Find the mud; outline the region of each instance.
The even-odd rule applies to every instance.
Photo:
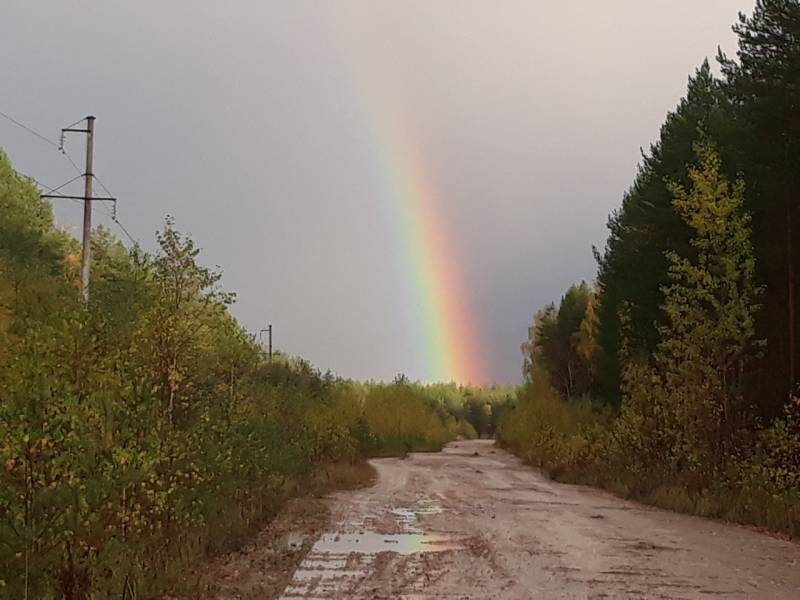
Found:
[[[163,600],[267,600],[277,598],[293,579],[301,576],[298,567],[316,542],[325,536],[331,522],[330,501],[327,496],[333,490],[350,490],[372,485],[378,475],[373,467],[365,463],[329,465],[306,483],[305,495],[288,500],[271,520],[251,539],[236,551],[203,561],[184,573],[180,582]]]
[[[370,488],[333,494],[328,501],[331,517],[326,531],[318,535],[280,597],[286,599],[455,599],[459,600],[553,598],[737,598],[800,599],[800,545],[742,527],[669,512],[628,502],[596,489],[552,482],[487,441],[458,442],[435,454],[412,454],[408,458],[371,460],[378,473],[377,483]]]

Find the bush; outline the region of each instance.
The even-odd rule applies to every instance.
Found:
[[[544,469],[556,477],[569,474],[576,475],[585,466],[593,462],[592,444],[608,417],[594,410],[588,398],[565,401],[550,386],[546,373],[537,370],[532,378],[532,382],[521,389],[514,406],[506,411],[498,429],[498,442],[519,455],[528,463]]]
[[[647,379],[648,369],[628,373],[638,384],[629,384],[627,402],[618,416],[596,409],[588,400],[564,401],[548,384],[542,373],[521,391],[515,403],[507,409],[498,432],[498,442],[532,465],[541,468],[555,478],[564,481],[597,485],[624,496],[644,501],[667,509],[762,526],[800,536],[800,399],[794,397],[787,406],[784,417],[751,437],[738,437],[735,452],[715,463],[713,468],[685,461],[679,433],[673,431],[660,406],[665,390]]]

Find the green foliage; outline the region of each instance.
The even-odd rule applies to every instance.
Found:
[[[415,450],[437,450],[454,437],[453,420],[443,409],[432,402],[417,388],[401,381],[392,385],[372,385],[364,397],[363,412],[367,427],[373,436],[374,449],[373,453],[403,454]]]
[[[661,128],[660,137],[645,156],[634,183],[623,199],[622,207],[609,217],[609,239],[599,256],[598,282],[603,290],[598,303],[598,338],[600,349],[595,360],[596,381],[603,399],[619,405],[625,352],[647,358],[655,352],[660,340],[659,328],[667,323],[662,307],[669,274],[668,252],[688,253],[691,231],[672,202],[670,182],[689,185],[689,169],[695,162],[693,147],[698,142],[714,142],[731,181],[741,175],[746,182],[745,208],[752,217],[752,240],[756,262],[755,280],[765,288],[755,325],[758,337],[767,340],[765,351],[743,374],[744,384],[760,416],[769,419],[779,416],[783,405],[800,378],[800,279],[800,246],[797,233],[800,205],[796,200],[796,191],[800,186],[800,66],[800,3],[796,0],[758,0],[751,16],[741,15],[735,29],[739,42],[736,60],[719,55],[723,78],[715,79],[706,60],[690,81],[686,95]]]
[[[671,184],[675,208],[692,232],[686,254],[668,251],[668,281],[663,290],[664,324],[658,328],[660,340],[651,362],[632,354],[625,356],[622,409],[612,417],[585,402],[565,402],[549,385],[547,372],[539,373],[504,418],[499,431],[499,441],[530,462],[565,480],[593,483],[670,508],[738,520],[800,533],[800,402],[794,397],[785,409],[784,418],[759,431],[754,404],[747,401],[745,375],[749,364],[758,359],[763,345],[756,337],[756,317],[761,289],[755,282],[756,269],[748,215],[744,210],[744,183],[731,184],[722,172],[720,158],[709,145],[697,145],[697,166],[688,168],[689,185]]]
[[[675,206],[694,233],[690,241],[693,250],[692,257],[679,256],[675,251],[668,253],[669,268],[663,308],[667,321],[660,329],[661,339],[652,369],[632,364],[626,374],[622,420],[639,419],[645,430],[638,434],[655,446],[655,454],[647,460],[672,467],[676,473],[691,473],[700,480],[713,480],[725,457],[736,443],[735,434],[746,425],[750,411],[745,399],[743,375],[746,364],[758,356],[754,322],[760,290],[754,283],[755,264],[750,239],[749,216],[743,212],[744,184],[740,181],[732,186],[721,173],[719,157],[708,146],[698,146],[699,166],[689,169],[691,189],[676,184],[672,186]]]
[[[557,476],[567,471],[574,472],[589,460],[590,440],[601,431],[601,426],[607,420],[606,416],[594,410],[587,398],[564,400],[551,385],[547,372],[538,367],[530,383],[521,389],[513,407],[508,410],[501,421],[498,430],[498,441],[530,463]]]
[[[515,405],[507,411],[498,430],[498,442],[531,464],[543,469],[558,480],[602,486],[616,493],[674,510],[753,524],[800,536],[800,399],[794,398],[787,406],[784,417],[760,432],[747,444],[741,444],[727,456],[724,469],[719,469],[713,480],[698,476],[693,471],[675,469],[677,461],[664,461],[664,442],[660,399],[617,417],[607,412],[607,408],[586,401],[565,401],[544,384],[546,377],[539,377],[522,391]],[[634,375],[640,383],[650,370]]]
[[[621,208],[611,215],[608,222],[609,236],[602,253],[596,252],[598,263],[598,287],[602,289],[597,306],[599,351],[595,359],[597,384],[601,397],[614,406],[618,406],[621,398],[622,351],[647,356],[655,351],[660,339],[658,328],[665,323],[663,290],[668,281],[667,251],[688,252],[691,232],[673,204],[670,182],[688,183],[687,167],[694,160],[693,145],[705,137],[712,137],[722,145],[730,136],[730,103],[718,81],[713,77],[708,63],[704,62],[689,82],[687,94],[661,127],[659,139],[644,156],[634,183],[624,196]]]
[[[494,437],[499,420],[503,412],[516,393],[516,386],[505,386],[479,387],[460,386],[453,383],[438,383],[419,387],[420,391],[432,401],[453,416],[459,424],[460,429],[458,435],[468,439],[476,436],[481,437]]]
[[[533,326],[529,328],[529,340],[522,345],[524,360],[523,372],[527,381],[531,382],[535,373],[547,372],[551,383],[563,397],[581,396],[589,392],[592,384],[592,365],[591,360],[595,350],[594,332],[596,328],[594,295],[591,289],[584,281],[579,285],[570,287],[562,298],[557,310],[553,303],[535,315]]]
[[[758,336],[768,340],[765,356],[753,371],[751,384],[761,415],[768,418],[780,416],[783,405],[800,378],[800,323],[797,315],[800,296],[798,273],[800,266],[800,246],[796,229],[800,215],[796,192],[800,184],[800,36],[800,3],[796,0],[758,0],[750,17],[741,15],[734,30],[738,35],[737,61],[720,55],[726,91],[735,107],[736,145],[735,167],[741,171],[747,183],[746,208],[752,216],[753,240],[757,258],[757,279],[766,287],[757,321]]]
[[[592,388],[618,413],[599,428],[575,428],[583,409],[557,399],[548,389],[532,387],[502,419],[501,441],[531,461],[572,480],[584,480],[672,508],[755,523],[800,534],[800,416],[797,395],[800,372],[800,334],[798,274],[800,259],[798,237],[800,162],[800,3],[796,0],[757,0],[752,16],[741,15],[734,29],[740,40],[736,60],[720,55],[722,79],[713,77],[707,60],[690,80],[687,94],[661,128],[659,140],[650,148],[620,209],[609,217],[609,239],[598,259],[596,306],[588,309],[580,331],[584,339],[578,347],[591,365]],[[528,364],[547,370],[553,386],[564,396],[563,365],[548,346],[557,331],[558,315],[552,305],[539,315],[526,349]]]

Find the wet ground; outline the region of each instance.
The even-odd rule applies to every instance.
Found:
[[[376,485],[365,489],[336,493],[330,499],[331,521],[327,531],[319,534],[280,598],[290,599],[455,599],[459,600],[553,598],[736,598],[799,599],[800,591],[800,545],[741,527],[664,511],[628,502],[596,489],[553,483],[486,440],[454,443],[439,454],[412,454],[407,458],[371,460],[379,475]]]

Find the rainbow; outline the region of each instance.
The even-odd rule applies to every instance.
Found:
[[[364,39],[363,32],[355,32],[341,23],[334,33],[346,59],[345,67],[351,76],[357,102],[369,131],[389,206],[389,218],[403,247],[403,268],[408,284],[407,304],[411,323],[409,329],[415,337],[415,347],[420,336],[424,341],[425,381],[454,382],[461,384],[480,384],[488,382],[485,355],[478,332],[479,319],[470,304],[464,273],[441,207],[434,180],[427,168],[420,136],[411,136],[413,120],[407,117],[409,102],[404,102],[401,94],[386,84],[385,69],[375,69],[374,59],[378,45],[371,45],[370,52],[352,46],[355,40]],[[373,57],[371,64],[367,64],[368,57]]]
[[[371,128],[387,194],[393,208],[392,214],[402,241],[408,279],[411,287],[410,302],[416,308],[415,312],[424,341],[426,380],[477,384],[486,382],[486,372],[477,331],[478,317],[471,308],[463,274],[448,227],[442,213],[433,181],[426,169],[422,149],[409,134],[410,129],[397,119],[397,113],[383,112],[380,117],[371,119]]]

